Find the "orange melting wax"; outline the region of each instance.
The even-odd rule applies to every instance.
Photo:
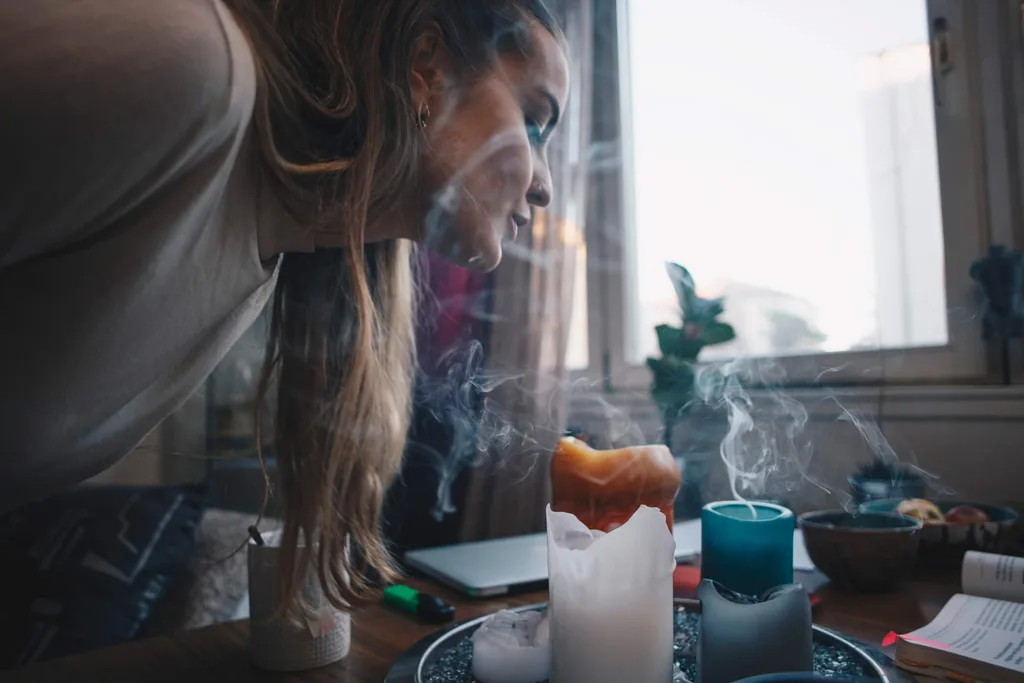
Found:
[[[668,448],[662,445],[642,446],[602,451],[594,449],[584,442],[569,436],[559,440],[551,461],[552,510],[573,513],[587,528],[608,532],[625,523],[641,505],[658,508],[665,514],[669,528],[673,526],[673,502],[680,486],[680,472]]]

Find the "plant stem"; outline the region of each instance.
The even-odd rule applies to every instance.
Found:
[[[675,411],[671,408],[666,408],[664,412],[664,428],[663,441],[671,453],[672,451],[672,435],[678,416],[678,411]]]

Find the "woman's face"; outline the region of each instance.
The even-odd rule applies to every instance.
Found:
[[[503,239],[514,239],[517,231],[530,223],[532,207],[545,207],[551,200],[551,180],[547,157],[548,140],[565,106],[569,80],[567,59],[557,39],[538,22],[532,20],[530,46],[525,57],[517,55],[501,58],[494,68],[477,76],[472,82],[457,82],[449,75],[441,80],[443,85],[429,89],[424,100],[430,108],[424,131],[426,145],[421,176],[424,180],[422,239],[428,246],[454,262],[480,270],[492,270],[501,260]]]

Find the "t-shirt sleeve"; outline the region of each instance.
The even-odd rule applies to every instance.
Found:
[[[251,117],[255,88],[255,71],[247,44],[220,0],[34,0],[0,2],[0,152],[0,270],[54,250],[73,248],[126,215],[220,146],[230,143]]]

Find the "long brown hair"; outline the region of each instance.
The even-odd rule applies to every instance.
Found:
[[[529,46],[529,17],[560,37],[556,22],[542,0],[226,0],[252,45],[260,80],[253,125],[266,178],[293,217],[313,230],[331,230],[346,237],[344,247],[285,255],[279,272],[261,394],[276,381],[275,449],[285,507],[280,585],[283,607],[293,605],[304,580],[314,566],[327,598],[337,607],[345,609],[367,598],[374,572],[386,583],[398,576],[380,529],[383,495],[400,468],[409,417],[415,358],[410,244],[403,239],[364,244],[365,227],[414,182],[421,151],[421,133],[410,93],[410,71],[416,39],[435,21],[456,64],[467,74],[481,71],[511,49],[525,56]]]

